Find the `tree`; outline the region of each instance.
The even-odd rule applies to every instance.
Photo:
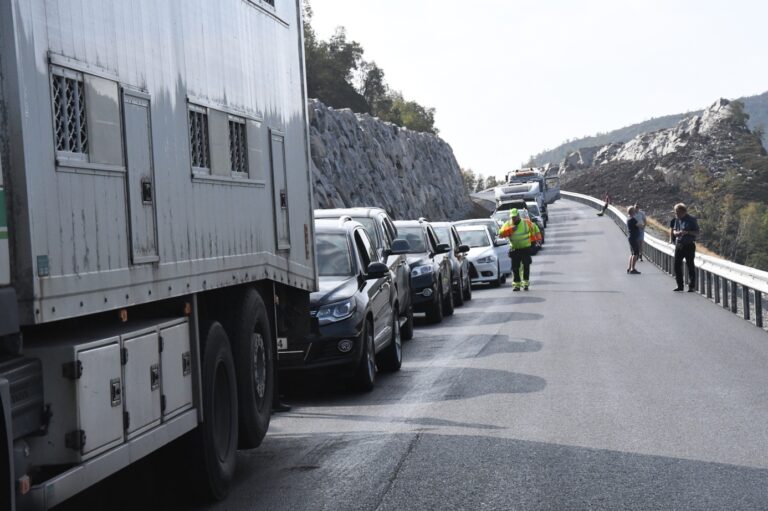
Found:
[[[374,110],[374,114],[382,119],[407,128],[416,131],[438,134],[439,130],[435,126],[434,116],[435,112],[435,108],[425,108],[416,102],[406,100],[400,92],[392,92],[388,95],[391,102],[388,109],[379,108]]]
[[[485,186],[485,179],[483,175],[479,174],[477,178],[476,184],[475,187],[475,192],[479,192],[483,191],[486,187]]]
[[[365,100],[369,107],[371,112],[375,115],[380,111],[386,111],[391,108],[392,102],[389,96],[389,90],[386,84],[384,71],[374,62],[363,62],[360,68],[360,74],[358,90]]]
[[[499,186],[499,182],[497,180],[496,176],[492,175],[486,178],[485,183],[485,187],[488,188],[492,188],[498,186]]]
[[[358,113],[370,113],[394,124],[416,131],[437,134],[438,130],[435,125],[435,109],[425,107],[414,101],[407,101],[400,92],[391,91],[386,83],[384,71],[374,62],[366,62],[363,58],[364,50],[358,42],[348,40],[344,27],[338,27],[332,37],[327,41],[319,40],[311,25],[313,12],[309,1],[305,1],[303,10],[307,89],[309,97],[316,98],[333,108],[349,108]]]
[[[461,169],[461,173],[464,187],[467,193],[473,193],[474,189],[477,179],[475,173],[470,169]]]

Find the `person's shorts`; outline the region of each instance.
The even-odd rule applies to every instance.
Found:
[[[629,240],[629,243],[632,255],[639,256],[640,254],[640,240]]]

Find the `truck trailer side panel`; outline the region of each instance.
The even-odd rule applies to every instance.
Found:
[[[316,288],[311,240],[311,193],[298,2],[276,2],[275,7],[261,0],[179,0],[171,1],[131,0],[118,2],[11,0],[4,10],[2,50],[7,125],[0,145],[11,197],[11,279],[20,297],[20,314],[24,325],[40,324],[266,278],[308,291]],[[276,134],[284,148],[282,155],[274,155]]]

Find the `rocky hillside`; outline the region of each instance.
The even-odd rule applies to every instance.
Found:
[[[703,114],[703,109],[685,114],[675,114],[652,119],[608,132],[586,137],[571,140],[553,149],[544,151],[534,156],[534,165],[542,166],[548,163],[558,163],[571,153],[589,147],[598,147],[612,143],[624,143],[639,135],[651,132],[674,127],[683,119],[691,116]],[[747,124],[750,129],[754,130],[762,128],[763,145],[768,147],[768,92],[758,95],[740,98],[737,100],[744,104],[744,111],[750,116]]]
[[[609,144],[601,147],[584,149],[570,154],[560,165],[559,172],[563,188],[600,197],[609,190],[617,204],[624,205],[640,202],[651,215],[664,223],[670,218],[673,204],[684,200],[701,219],[704,226],[703,241],[712,249],[730,259],[763,267],[768,264],[768,257],[758,257],[768,246],[768,157],[759,136],[750,130],[742,103],[720,99],[702,113],[681,120],[676,126],[637,136],[625,143]],[[765,238],[765,246],[761,248],[757,238]]]
[[[473,212],[473,204],[464,188],[459,166],[449,145],[437,136],[404,129],[365,114],[356,114],[347,109],[334,109],[312,99],[309,105],[311,151],[313,164],[315,208],[366,206],[384,207],[395,219],[415,219],[423,216],[434,221],[466,218]]]

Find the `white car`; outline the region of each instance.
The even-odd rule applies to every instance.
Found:
[[[501,284],[505,283],[507,276],[512,275],[512,264],[509,255],[509,247],[508,243],[505,239],[505,244],[499,244],[494,247],[495,253],[499,261],[499,265],[501,273]],[[488,218],[482,218],[480,219],[473,219],[454,222],[454,226],[458,229],[468,226],[482,226],[486,228],[492,240],[496,239],[500,225],[494,219]]]
[[[501,269],[501,260],[496,250],[504,243],[504,250],[502,258],[509,261],[506,246],[506,240],[499,238],[492,238],[486,227],[482,225],[457,225],[456,228],[463,244],[468,245],[470,249],[466,256],[469,262],[469,272],[472,284],[483,283],[488,283],[493,287],[499,287],[503,282],[504,275]]]

